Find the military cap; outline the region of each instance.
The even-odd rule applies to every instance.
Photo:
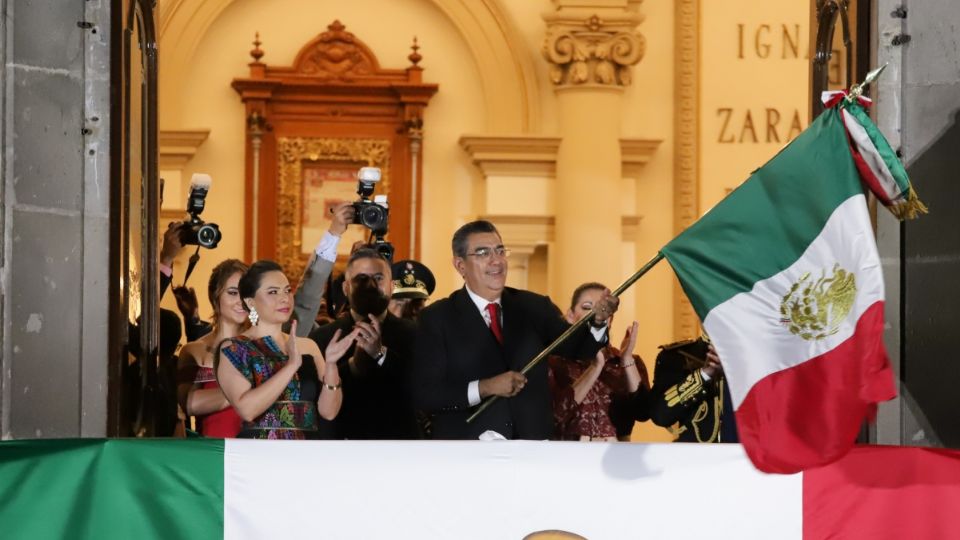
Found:
[[[418,298],[427,299],[435,289],[435,279],[431,271],[423,264],[414,260],[404,260],[394,263],[391,267],[394,288],[392,298]]]

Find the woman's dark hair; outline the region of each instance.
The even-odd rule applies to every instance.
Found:
[[[227,280],[236,273],[244,274],[248,269],[248,265],[237,259],[227,259],[218,264],[212,271],[208,284],[208,297],[214,312],[214,319],[219,318],[219,297],[225,292]]]
[[[571,311],[575,309],[581,296],[585,291],[597,289],[603,291],[608,287],[598,282],[587,282],[577,287],[572,295],[570,309]]]
[[[242,299],[254,297],[261,284],[262,276],[267,273],[276,271],[283,272],[283,268],[276,262],[269,260],[261,260],[252,264],[240,279],[239,286],[239,291]],[[249,306],[242,302],[244,309],[249,311]]]
[[[462,226],[454,233],[452,241],[452,249],[454,256],[463,258],[467,256],[468,241],[469,235],[480,233],[496,233],[499,237],[499,233],[496,228],[491,222],[484,220],[478,220],[467,223]]]

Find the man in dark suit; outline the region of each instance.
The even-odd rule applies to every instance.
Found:
[[[390,265],[380,254],[370,248],[362,248],[352,254],[346,267],[343,291],[350,302],[350,311],[334,321],[315,330],[310,335],[323,352],[338,329],[342,337],[359,327],[357,339],[338,364],[344,394],[341,410],[333,423],[323,422],[321,428],[322,438],[355,439],[419,439],[419,429],[409,393],[410,368],[415,330],[413,323],[399,318],[390,313],[387,308],[393,288]]]
[[[453,236],[453,265],[466,282],[463,288],[427,307],[420,314],[415,357],[414,390],[418,405],[432,415],[433,439],[475,439],[490,429],[509,439],[548,439],[553,433],[553,423],[546,362],[540,363],[525,376],[518,371],[569,327],[560,311],[547,297],[505,286],[507,271],[507,252],[494,225],[486,221],[475,221],[462,226]],[[568,338],[554,353],[571,358],[591,358],[607,341],[606,330],[607,320],[616,310],[619,301],[607,291],[597,303],[595,318]],[[508,399],[500,399],[468,425],[466,419],[483,398],[492,395]]]

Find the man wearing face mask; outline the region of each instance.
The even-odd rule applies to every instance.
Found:
[[[352,253],[346,268],[343,290],[350,303],[350,311],[334,321],[315,330],[310,336],[319,346],[325,347],[336,331],[349,332],[359,326],[360,332],[357,339],[338,364],[343,390],[343,403],[339,414],[335,420],[320,427],[324,438],[351,439],[419,439],[419,430],[409,392],[409,369],[412,357],[415,328],[412,323],[392,315],[387,309],[393,288],[390,265],[380,254],[370,248],[362,248]]]

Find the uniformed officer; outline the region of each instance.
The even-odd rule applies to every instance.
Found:
[[[646,405],[651,418],[656,425],[673,429],[677,442],[738,442],[731,398],[720,361],[714,350],[705,337],[683,341],[661,346],[661,350],[656,359],[653,387]]]
[[[400,318],[415,321],[420,311],[435,288],[435,279],[428,267],[415,260],[402,260],[393,264],[391,268],[394,288],[389,307],[390,312]]]

